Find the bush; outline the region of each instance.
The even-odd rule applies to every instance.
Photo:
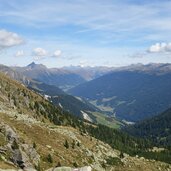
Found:
[[[47,159],[47,160],[49,163],[53,163],[53,160],[51,154],[48,154]]]
[[[67,140],[65,140],[64,146],[68,149],[69,148],[69,144]]]
[[[74,161],[73,165],[76,169],[78,166],[79,165],[75,162]]]
[[[35,142],[33,144],[33,148],[35,148],[35,150],[37,146]]]
[[[112,165],[122,165],[122,163],[120,159],[121,158],[113,157],[109,157],[107,159],[106,158],[107,164]]]

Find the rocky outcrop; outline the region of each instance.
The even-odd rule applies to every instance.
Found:
[[[33,170],[34,168],[32,163],[35,163],[33,164],[37,165],[40,159],[40,157],[34,148],[30,146],[27,144],[22,144],[19,140],[19,138],[15,130],[8,125],[4,123],[0,122],[0,130],[1,134],[3,134],[7,142],[7,144],[1,147],[0,150],[0,155],[4,156],[0,158],[4,159],[6,161],[7,152],[9,156],[8,155],[9,160],[17,166],[18,166],[22,169],[29,169],[29,171]]]
[[[85,167],[78,168],[64,167],[59,167],[46,170],[48,171],[90,171],[93,169],[89,166],[85,166]]]

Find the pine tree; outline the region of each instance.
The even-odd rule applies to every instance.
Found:
[[[53,160],[51,154],[48,154],[47,159],[47,160],[49,163],[53,163]]]
[[[35,142],[33,144],[33,148],[35,148],[35,150],[37,146]]]
[[[73,140],[72,145],[73,150],[75,147],[75,140]]]
[[[69,144],[67,140],[65,140],[64,146],[68,149],[69,148]]]

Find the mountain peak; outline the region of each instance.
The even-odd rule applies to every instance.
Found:
[[[37,64],[34,62],[33,62],[29,64],[28,63],[27,67],[33,67]]]
[[[42,64],[37,64],[34,62],[30,63],[29,65],[25,66],[30,69],[41,68],[46,68],[46,66]]]

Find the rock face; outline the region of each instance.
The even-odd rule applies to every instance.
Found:
[[[34,161],[33,163],[36,164],[37,164],[40,159],[40,157],[36,151],[30,146],[26,144],[22,144],[19,140],[19,138],[17,134],[14,129],[12,129],[9,125],[5,124],[2,122],[0,122],[0,130],[1,134],[3,134],[6,140],[6,146],[5,144],[2,148],[1,146],[1,154],[5,154],[2,156],[7,156],[6,155],[8,152],[10,154],[9,158],[14,164],[18,166],[22,169],[29,169],[29,170],[34,168],[32,162],[31,163],[30,159]],[[4,158],[4,160],[6,160],[5,157]]]
[[[22,146],[24,150],[29,157],[33,163],[33,164],[37,166],[38,165],[40,160],[40,156],[37,152],[35,148],[34,149],[31,145],[25,144],[22,145]]]

